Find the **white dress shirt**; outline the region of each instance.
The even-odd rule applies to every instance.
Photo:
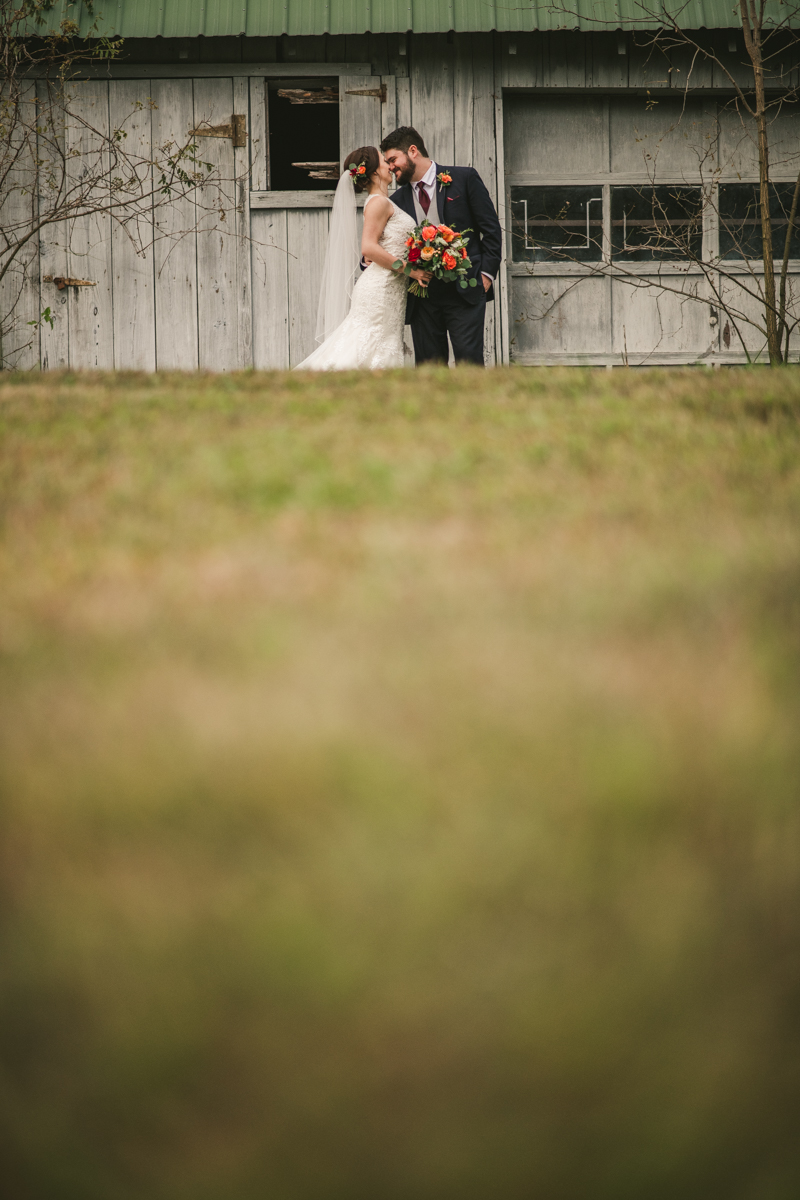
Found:
[[[437,210],[435,214],[438,219],[437,223],[441,223],[441,217],[438,211],[438,206],[436,202],[436,177],[438,172],[436,163],[432,161],[430,166],[421,180],[416,181],[412,185],[415,197],[415,207],[418,207],[419,186],[420,182],[424,187],[425,191],[432,203],[433,207]],[[484,277],[492,282],[494,281],[494,277],[485,272],[480,272]]]

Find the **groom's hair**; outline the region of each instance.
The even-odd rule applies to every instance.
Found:
[[[380,148],[383,153],[393,149],[399,150],[406,154],[411,146],[415,146],[423,157],[429,157],[425,144],[419,133],[412,127],[403,126],[393,131],[381,141]]]

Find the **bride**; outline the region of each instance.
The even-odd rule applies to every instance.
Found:
[[[322,344],[295,369],[302,370],[331,370],[392,368],[404,366],[404,330],[407,278],[401,270],[395,271],[391,264],[404,257],[406,239],[416,222],[388,199],[388,188],[393,174],[375,146],[364,146],[348,155],[335,195],[318,312],[316,337]],[[363,234],[359,251],[356,220],[356,192],[369,192],[365,202]],[[415,269],[410,277],[427,283],[431,273]],[[359,278],[360,255],[370,262]]]

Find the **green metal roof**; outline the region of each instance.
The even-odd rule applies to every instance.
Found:
[[[562,0],[565,11],[559,11],[553,0],[95,0],[95,13],[102,13],[101,32],[129,37],[181,37],[238,35],[257,36],[380,33],[427,32],[522,31],[564,29],[632,28],[643,26],[643,9],[657,8],[659,0]],[[674,0],[683,28],[727,28],[739,25],[736,0]],[[63,14],[79,20],[82,35],[89,34],[94,19],[75,0],[56,0],[49,23],[57,24]]]

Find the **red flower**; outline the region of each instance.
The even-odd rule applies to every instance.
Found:
[[[420,249],[416,247],[412,247],[409,252],[408,259],[409,262],[415,262],[419,260],[421,252]]]

